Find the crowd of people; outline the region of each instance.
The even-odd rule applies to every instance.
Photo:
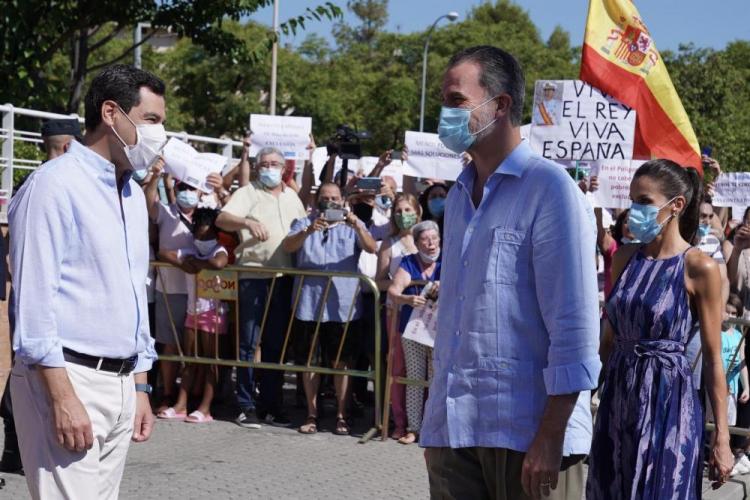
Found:
[[[251,136],[246,138],[239,164],[224,175],[209,174],[206,191],[167,174],[158,150],[164,143],[164,84],[150,73],[116,65],[95,78],[86,100],[86,134],[81,143],[71,137],[56,150],[60,158],[40,168],[15,195],[10,217],[15,362],[11,391],[22,441],[21,452],[31,491],[75,490],[86,468],[60,468],[65,452],[84,454],[99,439],[149,439],[153,418],[209,425],[218,398],[236,408],[235,423],[246,428],[292,425],[282,370],[237,368],[235,373],[212,365],[162,361],[148,374],[159,353],[362,370],[374,369],[379,349],[391,376],[430,381],[429,398],[423,386],[394,384],[389,394],[393,428],[382,430],[401,443],[423,445],[433,496],[519,498],[583,493],[583,457],[589,455],[588,498],[693,498],[699,493],[706,447],[711,477],[721,484],[731,474],[750,474],[750,440],[733,436],[729,453],[728,425],[750,427],[747,343],[730,318],[750,318],[750,209],[739,215],[711,205],[710,187],[695,172],[663,159],[645,163],[633,178],[630,210],[593,209],[582,194],[599,186],[595,176],[574,183],[560,166],[533,153],[519,131],[524,86],[521,68],[510,54],[492,47],[473,47],[454,56],[444,77],[440,136],[447,148],[467,155],[467,166],[455,182],[429,179],[399,185],[382,171],[393,161],[391,149],[383,152],[371,172],[334,172],[335,155],[331,155],[316,186],[311,158],[292,176],[281,151],[268,146],[250,158]],[[308,371],[297,376],[297,396],[307,415],[295,425],[301,434],[318,433],[322,392],[335,395],[334,434],[350,435],[354,410],[369,398],[367,383],[339,374],[327,378]],[[195,295],[197,273],[229,267],[239,269],[237,305]],[[415,311],[447,294],[430,345],[403,336]],[[126,376],[136,388],[126,401],[108,401],[105,416],[121,411],[134,415],[132,427],[94,414],[94,400],[109,398]],[[381,305],[356,277],[282,274],[287,270],[360,273],[373,279],[381,293]],[[108,464],[117,483],[125,462],[121,446],[115,454],[103,449],[90,461]],[[48,423],[36,417],[42,408],[56,424],[38,450],[29,444]],[[703,440],[703,408],[709,409],[717,428],[711,441]],[[118,339],[97,350],[104,316]],[[375,314],[382,314],[383,345],[375,345]],[[598,406],[593,430],[589,390],[597,390]],[[31,313],[29,303],[55,304],[51,310]],[[117,496],[111,481],[93,496]],[[718,162],[704,156],[704,169],[720,173]],[[147,277],[143,292],[137,284],[139,273]],[[102,297],[121,306],[116,315]]]

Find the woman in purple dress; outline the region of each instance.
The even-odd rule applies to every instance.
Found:
[[[614,286],[607,304],[608,321],[601,350],[606,372],[594,432],[587,486],[587,499],[692,499],[701,497],[703,423],[702,410],[685,350],[693,325],[699,322],[707,393],[716,416],[717,428],[711,447],[709,476],[719,485],[726,481],[733,466],[727,422],[727,391],[721,357],[722,296],[719,269],[714,260],[689,246],[697,229],[702,194],[701,181],[695,169],[686,169],[669,160],[652,160],[637,169],[629,193],[633,202],[629,216],[629,229],[641,243],[623,246],[615,255],[613,266]]]

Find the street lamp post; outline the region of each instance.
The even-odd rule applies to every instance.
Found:
[[[451,22],[456,20],[459,16],[458,12],[452,11],[447,14],[441,16],[436,19],[428,31],[425,43],[423,55],[422,82],[421,98],[419,131],[423,133],[424,125],[425,96],[426,90],[427,62],[427,58],[430,40],[433,32],[438,22],[444,18],[446,18]]]
[[[276,112],[277,70],[278,50],[279,27],[278,23],[279,11],[279,4],[278,0],[274,0],[273,15],[273,28],[276,38],[273,44],[272,51],[272,70],[271,77],[270,100],[270,114],[275,116]]]

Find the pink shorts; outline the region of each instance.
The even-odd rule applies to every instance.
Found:
[[[188,314],[186,317],[184,325],[185,329],[193,330],[194,329],[208,333],[215,334],[225,334],[227,329],[226,320],[227,320],[226,313],[220,314],[213,310],[194,315]]]

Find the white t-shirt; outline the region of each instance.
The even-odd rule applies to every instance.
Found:
[[[180,217],[180,211],[176,204],[164,205],[160,203],[158,207],[159,211],[156,222],[159,229],[159,250],[175,251],[180,250],[190,250],[194,248],[193,243],[194,239],[190,230]],[[183,294],[187,293],[185,273],[181,269],[160,267],[156,277],[156,291],[163,292],[162,279],[167,294]],[[161,279],[158,278],[161,273]]]
[[[698,247],[702,252],[715,260],[719,263],[725,263],[725,259],[722,250],[721,242],[714,234],[709,234],[706,236],[701,238]]]
[[[218,310],[221,300],[204,298],[196,298],[196,292],[195,275],[184,273],[186,278],[185,282],[188,296],[187,309],[187,313],[191,315],[200,314],[205,312]],[[227,250],[221,244],[217,243],[211,251],[205,256],[200,254],[194,246],[192,249],[178,251],[178,258],[182,258],[191,255],[200,260],[208,260],[222,253],[228,255]]]

